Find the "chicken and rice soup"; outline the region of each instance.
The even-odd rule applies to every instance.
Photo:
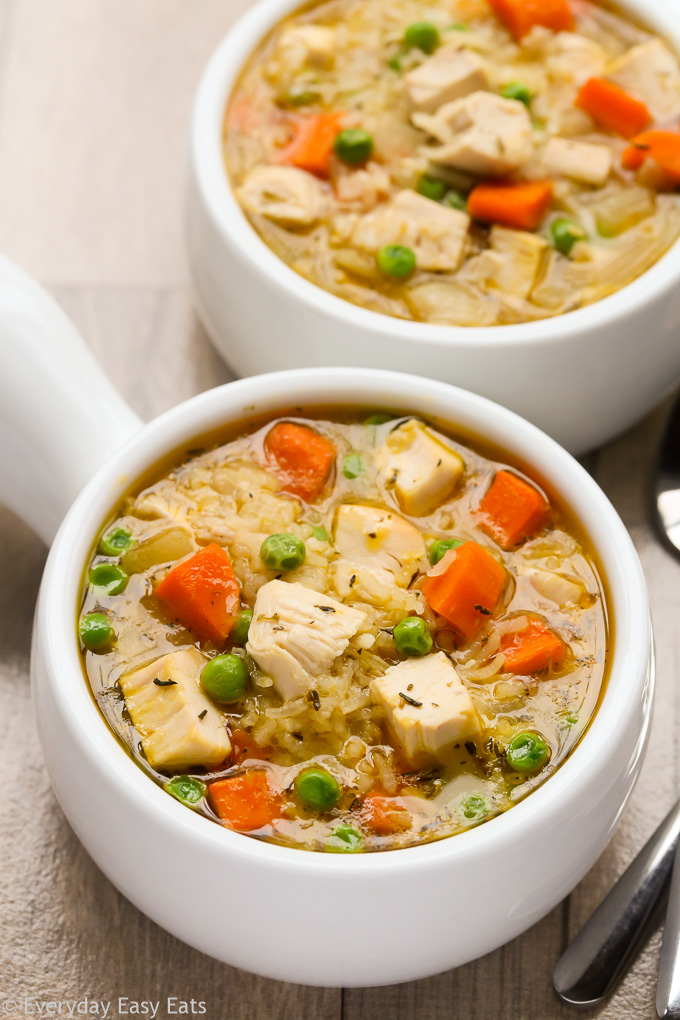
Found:
[[[625,287],[658,261],[680,235],[680,64],[666,41],[606,7],[579,0],[330,0],[308,6],[279,25],[250,59],[227,108],[224,142],[226,166],[239,203],[264,242],[295,271],[333,294],[371,310],[410,320],[458,326],[489,326],[539,320],[588,305]]]
[[[576,745],[596,710],[605,678],[609,632],[606,595],[594,556],[570,511],[522,469],[419,418],[328,411],[326,419],[307,418],[297,415],[243,427],[204,449],[186,450],[175,466],[163,468],[126,497],[102,531],[85,575],[78,631],[91,690],[108,723],[137,763],[183,805],[235,830],[285,845],[320,851],[355,852],[404,847],[452,835],[504,812],[550,776]]]

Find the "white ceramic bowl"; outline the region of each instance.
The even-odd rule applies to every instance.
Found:
[[[243,376],[287,368],[330,365],[358,365],[414,372],[460,385],[497,401],[530,419],[574,453],[581,453],[610,439],[650,410],[680,378],[680,248],[676,246],[644,276],[620,292],[592,306],[542,322],[499,327],[467,328],[410,323],[360,308],[326,292],[295,273],[264,244],[242,213],[227,179],[222,154],[222,131],[226,104],[245,61],[277,22],[300,6],[300,0],[259,0],[221,43],[205,71],[196,97],[191,138],[191,163],[187,223],[188,248],[198,311],[213,341],[228,362]],[[677,0],[622,0],[621,7],[654,27],[680,49],[680,21],[677,16]]]
[[[395,373],[351,369],[294,371],[238,381],[197,396],[144,427],[113,389],[67,319],[29,279],[0,258],[0,498],[25,517],[52,546],[39,597],[32,657],[32,689],[42,743],[52,784],[66,816],[91,856],[121,892],[160,925],[196,948],[234,965],[289,982],[352,986],[406,981],[454,967],[488,952],[522,932],[554,907],[588,871],[610,838],[638,774],[649,725],[653,678],[648,598],[639,561],[621,520],[594,481],[564,450],[530,424],[486,400],[443,383]],[[155,785],[123,751],[98,710],[84,678],[75,630],[83,567],[99,528],[126,488],[159,459],[199,435],[255,411],[275,413],[282,406],[345,403],[434,415],[489,439],[529,463],[568,501],[598,550],[610,586],[616,636],[610,678],[599,713],[579,746],[556,774],[512,810],[471,831],[435,843],[384,853],[348,856],[307,852],[256,841],[190,812]]]

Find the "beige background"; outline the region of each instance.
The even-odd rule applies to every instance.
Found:
[[[680,567],[655,542],[648,523],[646,495],[650,464],[661,421],[659,413],[612,445],[587,459],[587,465],[618,507],[640,550],[651,594],[658,646],[659,672],[652,741],[641,779],[617,835],[596,868],[564,904],[519,940],[471,966],[426,981],[376,991],[306,989],[260,979],[209,960],[166,935],[122,898],[85,855],[60,812],[48,785],[33,720],[28,687],[30,620],[47,550],[16,518],[0,510],[0,1000],[14,999],[20,1016],[28,999],[164,999],[169,995],[205,1001],[208,1018],[349,1020],[554,1020],[572,1015],[558,1004],[550,987],[551,968],[563,948],[671,805],[679,790],[677,733],[680,710]],[[250,0],[3,0],[0,11],[0,248],[39,278],[65,307],[137,411],[145,418],[231,376],[212,351],[192,311],[182,239],[182,200],[191,97],[201,68],[216,42]],[[657,934],[616,996],[600,1015],[611,1020],[645,1020],[654,1016],[653,997],[659,946]],[[371,939],[380,940],[380,918],[321,918],[320,923],[360,926],[370,921]],[[286,938],[285,918],[265,918],[262,923],[277,924]],[[466,919],[451,916],[452,928]]]

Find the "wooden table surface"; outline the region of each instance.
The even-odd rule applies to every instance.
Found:
[[[658,648],[658,682],[651,743],[641,777],[616,836],[588,877],[552,914],[512,944],[464,968],[405,986],[363,990],[313,989],[261,979],[213,961],[167,935],[121,897],[86,855],[61,813],[49,785],[34,724],[28,686],[31,617],[47,550],[10,512],[0,511],[0,1000],[18,1016],[38,1014],[38,1002],[96,1000],[110,1004],[108,1016],[125,1015],[117,1000],[201,1000],[208,1018],[330,1020],[552,1020],[572,1015],[555,999],[549,975],[557,957],[678,796],[680,704],[680,566],[657,544],[649,524],[645,492],[663,414],[659,411],[622,438],[587,459],[587,465],[618,508],[640,552],[651,596]],[[191,98],[201,67],[221,36],[250,0],[3,0],[0,17],[0,248],[45,284],[71,316],[134,408],[144,419],[232,376],[211,348],[193,312],[182,235],[182,201]],[[599,1015],[610,1020],[651,1019],[660,939],[656,934],[618,992]],[[355,922],[353,918],[326,918],[320,904],[319,925]],[[274,919],[285,939],[285,918]],[[380,939],[379,919],[374,920],[374,938]],[[172,1014],[161,1004],[158,1017]]]

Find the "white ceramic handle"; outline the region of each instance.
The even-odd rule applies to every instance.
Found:
[[[49,545],[74,497],[108,455],[143,424],[116,391],[68,318],[44,290],[6,258],[0,255],[0,500],[26,521]]]

